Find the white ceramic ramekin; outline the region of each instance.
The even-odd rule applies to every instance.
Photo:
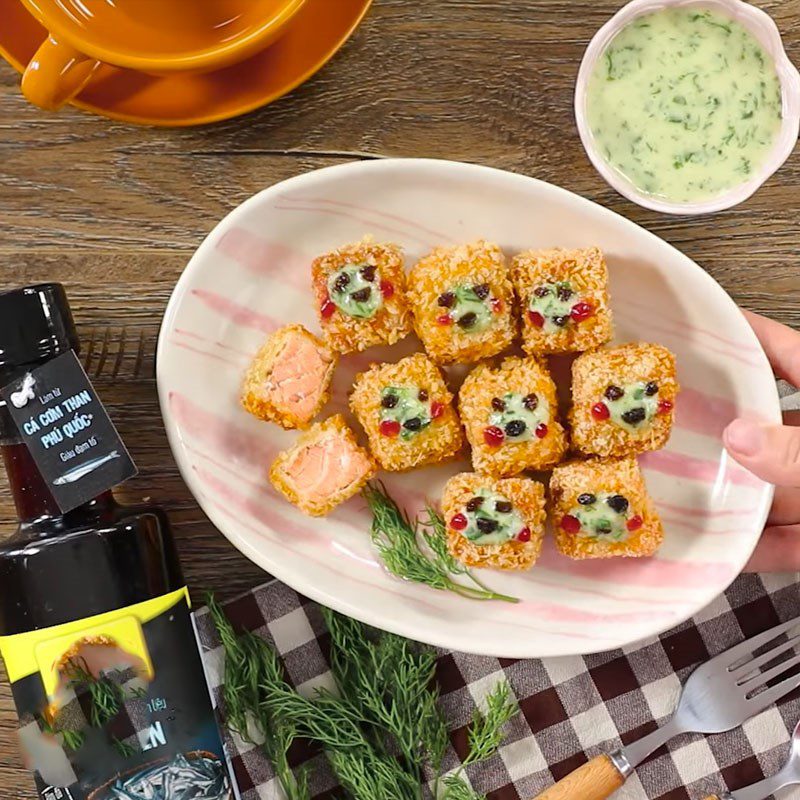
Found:
[[[793,151],[800,129],[800,74],[786,54],[778,28],[768,14],[742,0],[632,0],[605,24],[592,39],[583,57],[577,80],[574,103],[577,126],[584,147],[592,163],[605,180],[619,193],[641,206],[668,214],[683,215],[708,214],[735,206],[748,198],[782,165]],[[750,30],[774,61],[782,89],[782,104],[783,122],[772,151],[757,173],[748,181],[712,198],[700,202],[673,203],[641,192],[627,178],[608,163],[600,153],[587,120],[586,106],[588,82],[597,61],[616,34],[636,17],[662,9],[668,6],[696,6],[716,10],[733,18]]]

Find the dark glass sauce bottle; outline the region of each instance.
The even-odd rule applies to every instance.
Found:
[[[19,519],[17,531],[0,543],[0,641],[23,729],[53,701],[33,656],[42,642],[68,634],[81,643],[83,620],[95,637],[105,624],[112,640],[119,625],[134,619],[144,641],[143,648],[152,664],[146,695],[142,696],[135,715],[139,728],[127,726],[113,733],[88,727],[83,746],[75,751],[66,750],[72,782],[59,787],[46,779],[59,769],[39,770],[35,776],[42,799],[112,800],[115,782],[132,795],[147,777],[156,785],[177,758],[204,771],[210,787],[201,800],[219,800],[229,797],[224,758],[189,614],[188,597],[166,514],[156,506],[121,506],[109,491],[66,513],[61,513],[5,406],[0,399],[0,448]],[[60,284],[43,284],[0,294],[0,386],[4,386],[52,358],[80,347],[66,296]],[[111,745],[126,733],[132,746],[126,750]],[[220,779],[214,785],[216,766]]]

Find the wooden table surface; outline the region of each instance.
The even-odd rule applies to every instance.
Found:
[[[334,61],[307,84],[274,105],[245,117],[201,129],[167,130],[129,126],[68,109],[58,114],[35,111],[20,98],[17,73],[0,61],[0,289],[55,279],[66,284],[83,339],[88,369],[140,468],[139,476],[118,492],[122,500],[147,497],[169,509],[189,583],[196,596],[210,588],[225,596],[256,586],[265,574],[234,550],[206,519],[185,486],[172,459],[159,414],[152,357],[161,317],[174,284],[195,248],[221,217],[257,190],[304,171],[361,158],[428,156],[482,163],[549,180],[622,213],[675,245],[709,271],[740,304],[800,328],[800,156],[796,155],[746,204],[710,218],[680,219],[645,211],[615,194],[595,172],[582,150],[571,111],[573,85],[582,53],[593,32],[622,4],[616,0],[378,0],[362,27]],[[5,800],[34,799],[30,778],[20,765],[14,746],[16,721],[6,681],[0,682],[0,796]],[[800,64],[800,0],[769,0],[759,3],[777,20],[792,59]],[[0,476],[0,531],[11,532],[15,518],[4,476]]]

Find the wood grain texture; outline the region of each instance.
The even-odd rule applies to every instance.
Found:
[[[174,283],[194,249],[222,216],[257,190],[303,171],[359,158],[417,156],[449,158],[491,165],[552,181],[622,213],[677,246],[709,271],[742,305],[800,326],[800,161],[796,156],[746,204],[710,218],[674,219],[641,209],[615,194],[594,171],[580,145],[571,111],[573,87],[581,55],[594,31],[622,4],[616,0],[376,0],[374,9],[349,44],[320,74],[285,99],[246,117],[204,128],[167,130],[128,126],[67,109],[57,115],[30,108],[19,94],[17,74],[0,61],[0,289],[41,280],[60,280],[67,286],[85,343],[84,353],[99,390],[139,466],[140,474],[120,491],[122,500],[148,497],[166,506],[174,523],[189,583],[197,598],[210,588],[227,597],[262,582],[265,574],[237,553],[204,517],[184,485],[169,452],[158,409],[153,372],[153,355],[159,322]],[[16,719],[7,685],[0,682],[0,795],[6,800],[32,800],[35,795],[13,747]],[[792,59],[800,62],[800,0],[767,0],[759,4],[775,16]],[[15,519],[7,490],[0,475],[0,531],[9,531]]]
[[[538,796],[535,800],[605,800],[624,784],[623,777],[607,755],[599,755],[583,765]]]

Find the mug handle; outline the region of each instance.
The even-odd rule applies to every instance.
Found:
[[[57,41],[52,34],[48,35],[29,63],[22,77],[21,89],[28,101],[46,110],[58,110],[84,88],[102,62],[96,60],[84,54],[68,44]]]

